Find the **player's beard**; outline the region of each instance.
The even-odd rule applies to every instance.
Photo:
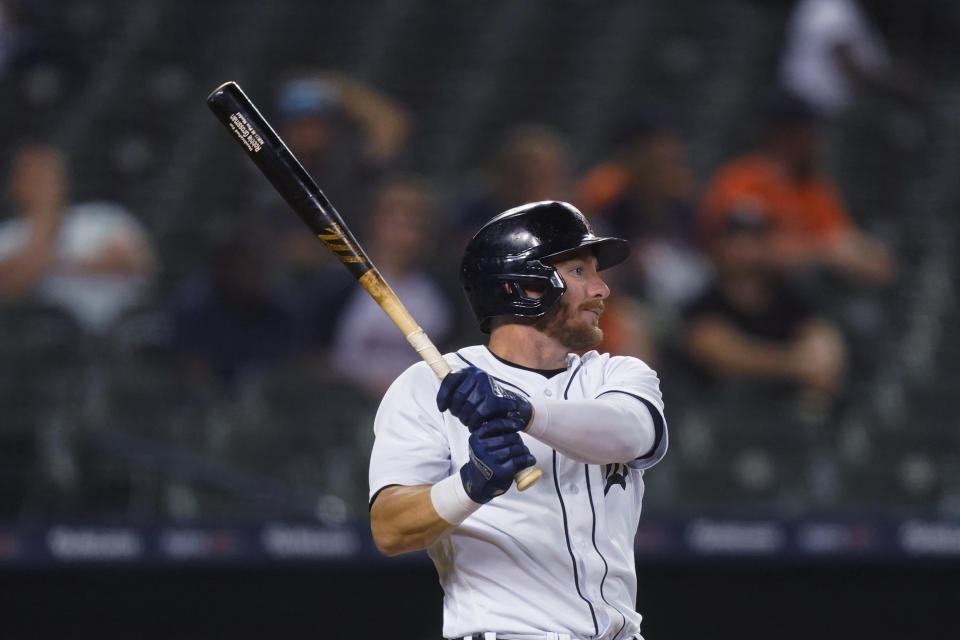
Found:
[[[561,298],[558,304],[545,316],[537,321],[534,325],[537,329],[564,345],[571,351],[579,351],[596,346],[602,341],[603,331],[591,322],[583,319],[581,315],[583,311],[595,309],[602,313],[604,306],[603,300],[589,300],[579,305],[574,309]]]

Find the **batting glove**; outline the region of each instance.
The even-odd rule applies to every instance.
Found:
[[[503,493],[510,487],[514,474],[523,469],[535,465],[536,461],[518,434],[519,422],[510,418],[501,418],[483,423],[471,433],[469,440],[469,450],[470,460],[462,466],[460,472],[461,480],[468,496],[475,502],[482,504]]]
[[[442,412],[448,410],[469,428],[471,432],[478,428],[483,422],[497,418],[507,417],[522,423],[521,430],[528,425],[533,415],[532,405],[526,398],[503,387],[484,371],[476,367],[471,366],[464,369],[448,374],[441,383],[437,396],[437,407]]]

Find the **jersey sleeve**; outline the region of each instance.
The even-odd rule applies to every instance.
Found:
[[[653,418],[655,431],[655,443],[650,452],[629,463],[632,468],[643,469],[652,467],[663,458],[667,450],[668,436],[662,396],[656,372],[639,359],[626,356],[613,356],[607,361],[602,382],[596,392],[596,398],[609,394],[618,394],[632,397],[646,406]]]
[[[400,375],[387,390],[379,406],[374,423],[375,436],[369,468],[369,498],[373,498],[380,490],[389,485],[401,485],[410,486],[432,484],[450,475],[450,450],[441,415],[434,401],[440,383],[425,363],[417,363]]]

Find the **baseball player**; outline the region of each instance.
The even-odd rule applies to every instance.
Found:
[[[568,203],[545,201],[513,208],[489,220],[468,243],[459,275],[482,330],[490,334],[488,346],[470,346],[444,356],[454,370],[440,383],[424,362],[409,367],[386,391],[375,420],[375,440],[370,463],[371,526],[376,545],[388,556],[426,548],[435,565],[444,591],[444,637],[451,638],[526,640],[639,639],[641,615],[635,610],[636,582],[633,545],[644,489],[642,473],[665,456],[667,435],[657,374],[638,359],[589,351],[580,357],[574,353],[597,345],[603,333],[596,326],[609,290],[599,272],[624,260],[630,250],[626,240],[594,236],[582,213]],[[544,473],[541,480],[522,493],[510,488],[514,473],[534,464]]]

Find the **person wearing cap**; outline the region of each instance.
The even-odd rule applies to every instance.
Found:
[[[697,229],[700,242],[705,243],[722,228],[728,216],[745,208],[755,208],[768,216],[778,259],[786,268],[818,267],[839,275],[858,285],[880,286],[889,282],[895,274],[895,261],[886,246],[858,229],[852,220],[834,184],[821,168],[821,122],[814,109],[796,97],[782,93],[773,97],[767,105],[760,144],[753,150],[720,167],[709,182],[698,213]]]
[[[393,161],[402,150],[410,129],[410,119],[403,109],[386,96],[372,88],[342,74],[318,74],[296,78],[286,83],[279,92],[277,106],[281,135],[306,166],[324,164],[334,161],[330,154],[334,148],[341,118],[360,128],[362,136],[361,157],[371,166],[383,166]]]
[[[739,379],[779,383],[828,405],[842,388],[845,354],[844,343],[838,330],[822,316],[815,304],[789,284],[775,258],[776,248],[771,219],[757,208],[743,207],[724,215],[705,245],[717,271],[711,288],[685,309],[687,353],[700,370],[712,381]]]
[[[278,93],[275,106],[276,124],[279,134],[339,211],[355,220],[369,209],[368,199],[373,190],[385,177],[402,151],[410,129],[410,117],[400,106],[378,91],[342,74],[320,73],[296,77],[283,84]],[[260,224],[275,237],[286,266],[296,275],[313,273],[317,267],[329,261],[329,255],[316,251],[316,239],[302,230],[302,225],[286,211],[286,207],[264,181],[258,182],[264,189],[255,200],[259,200]]]

